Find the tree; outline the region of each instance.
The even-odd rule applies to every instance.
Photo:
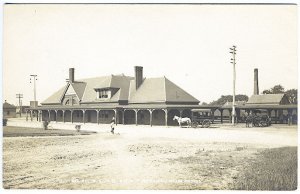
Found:
[[[264,94],[278,94],[285,93],[290,102],[290,103],[295,104],[297,104],[297,89],[290,89],[286,91],[285,92],[284,87],[279,84],[277,85],[276,85],[268,90],[264,90],[263,93]]]
[[[210,103],[210,105],[223,105],[228,102],[232,102],[233,100],[233,96],[231,95],[222,95],[219,99]],[[239,94],[235,96],[235,100],[238,101],[248,101],[248,96],[246,95]]]
[[[202,102],[202,105],[208,105],[208,103],[204,102]]]
[[[295,104],[297,104],[297,89],[289,89],[291,90],[287,90],[285,93],[287,96],[290,102],[290,103]]]
[[[284,87],[279,84],[277,85],[276,85],[268,90],[264,90],[263,93],[264,94],[277,94],[284,93]]]

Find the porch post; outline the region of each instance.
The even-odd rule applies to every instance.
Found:
[[[153,110],[152,109],[148,109],[150,113],[150,125],[152,128],[152,114]]]
[[[221,124],[223,124],[223,109],[220,109],[221,117]]]
[[[28,121],[28,110],[26,110],[26,121]]]
[[[117,127],[118,120],[117,115],[117,111],[118,110],[114,109],[115,117],[115,124]]]
[[[95,110],[97,111],[97,124],[99,124],[99,114],[100,110],[99,109]]]
[[[292,114],[293,110],[292,109],[288,109],[288,125],[291,125],[292,123]]]
[[[122,122],[124,126],[125,124],[125,111],[127,110],[123,110],[122,115]]]
[[[85,110],[82,110],[83,114],[83,124],[85,124]]]
[[[231,123],[232,117],[232,110],[230,109],[228,109],[229,113],[229,123]]]
[[[43,121],[43,111],[41,109],[40,114],[40,121]]]
[[[57,124],[57,114],[58,110],[55,110],[55,120]]]
[[[63,114],[63,123],[65,123],[65,110],[62,110]]]
[[[138,119],[137,118],[139,109],[134,109],[135,113],[135,120],[137,126],[138,124]]]
[[[213,109],[211,110],[212,114],[212,123],[214,123],[214,114],[216,110],[217,109]]]
[[[41,112],[42,111],[38,110],[38,121],[41,122]]]
[[[50,123],[51,119],[51,112],[52,111],[48,110],[48,120]]]
[[[168,118],[168,110],[167,109],[163,109],[165,113],[165,126],[168,126],[168,122],[167,124]]]
[[[237,124],[240,118],[240,109],[236,109],[236,122]]]
[[[30,116],[32,122],[33,119],[32,110],[30,110]]]
[[[73,123],[73,110],[71,110],[71,123]]]
[[[179,110],[180,114],[180,117],[182,117],[183,110]]]
[[[275,124],[277,124],[278,118],[278,110],[275,110]]]

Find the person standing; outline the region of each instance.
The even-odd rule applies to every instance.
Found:
[[[111,133],[114,134],[115,122],[115,117],[112,117],[111,124],[110,123],[111,127]]]

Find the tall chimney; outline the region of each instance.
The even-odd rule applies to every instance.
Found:
[[[143,81],[143,67],[141,66],[137,66],[133,67],[135,68],[135,82],[136,88],[137,90],[142,83]]]
[[[69,81],[70,83],[74,83],[74,73],[75,69],[73,68],[69,68]]]
[[[259,91],[258,78],[258,70],[256,67],[254,70],[254,95],[259,95]]]

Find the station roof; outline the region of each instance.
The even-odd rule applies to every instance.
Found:
[[[281,93],[283,94],[271,94],[253,95],[251,96],[248,101],[247,104],[278,104],[276,105],[283,104],[289,104],[289,102],[285,94]]]

